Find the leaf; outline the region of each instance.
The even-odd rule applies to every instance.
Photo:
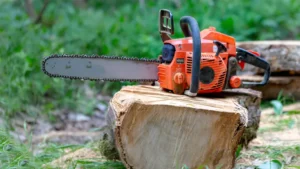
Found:
[[[237,149],[235,154],[236,158],[239,157],[242,149],[242,146],[240,145],[238,145]]]
[[[283,96],[283,90],[280,90],[280,91],[277,97],[277,100],[281,100]]]
[[[234,32],[234,19],[232,17],[229,17],[225,18],[223,21],[222,19],[221,26],[224,30],[227,30],[227,32]]]
[[[257,165],[257,169],[283,169],[283,165],[280,161],[276,160],[273,160],[265,162],[258,166]]]
[[[283,111],[283,106],[281,102],[277,100],[273,100],[270,102],[274,109],[275,114],[277,115],[281,115]]]
[[[197,168],[200,169],[208,169],[210,168],[206,165],[201,165]]]
[[[300,169],[300,166],[287,166],[290,168]]]
[[[296,115],[300,114],[300,111],[298,110],[291,110],[293,111],[289,111],[288,110],[287,115]]]
[[[181,169],[189,169],[189,167],[185,164],[184,164]]]
[[[296,123],[297,122],[293,119],[289,119],[288,124],[288,128],[290,129],[294,127]]]
[[[221,165],[217,165],[216,169],[222,169],[222,163]]]

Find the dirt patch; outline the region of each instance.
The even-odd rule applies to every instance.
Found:
[[[38,147],[37,145],[40,143],[51,142],[59,144],[85,144],[92,141],[99,140],[101,137],[101,129],[106,125],[105,116],[107,108],[107,105],[100,102],[95,106],[93,115],[88,115],[78,112],[74,112],[67,110],[57,110],[51,113],[56,122],[50,122],[49,118],[41,114],[37,117],[28,116],[28,115],[24,113],[20,113],[10,121],[11,125],[14,130],[11,130],[10,133],[15,139],[19,140],[24,143],[30,141],[32,142],[33,148]],[[109,98],[105,98],[106,100]]]

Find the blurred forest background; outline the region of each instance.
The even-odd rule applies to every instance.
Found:
[[[211,26],[216,27],[218,31],[234,36],[237,41],[255,40],[300,39],[300,0],[182,0],[91,0],[0,0],[0,6],[0,111],[3,127],[13,129],[15,126],[3,122],[21,114],[25,114],[32,117],[47,116],[49,120],[56,121],[52,112],[58,109],[68,109],[88,115],[93,114],[93,110],[97,103],[95,99],[97,95],[111,95],[120,89],[121,85],[128,85],[128,83],[108,83],[75,81],[49,78],[41,70],[41,62],[43,57],[56,53],[77,54],[88,54],[128,56],[155,58],[161,53],[162,44],[158,30],[158,11],[163,8],[171,10],[174,16],[175,26],[175,37],[184,37],[178,25],[180,18],[185,15],[190,15],[196,18],[201,29]]]

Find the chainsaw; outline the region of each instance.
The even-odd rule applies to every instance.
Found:
[[[185,16],[180,19],[180,26],[185,38],[173,39],[171,37],[174,33],[174,23],[172,14],[169,10],[163,9],[159,11],[159,30],[161,38],[163,42],[162,54],[156,59],[143,59],[130,57],[126,57],[90,55],[69,55],[65,54],[61,55],[54,54],[44,59],[42,63],[43,72],[51,77],[58,77],[71,79],[75,79],[109,81],[148,81],[152,82],[157,81],[162,89],[166,91],[170,91],[176,94],[184,94],[190,96],[195,96],[198,94],[212,93],[221,92],[228,89],[243,88],[249,88],[255,86],[262,86],[268,83],[270,75],[270,64],[260,57],[259,53],[236,47],[235,38],[219,32],[213,27],[206,28],[200,32],[196,19],[190,16]],[[237,71],[244,69],[245,63],[264,69],[264,77],[262,81],[258,82],[252,82],[244,81],[237,75]]]

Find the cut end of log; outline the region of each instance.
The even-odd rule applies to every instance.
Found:
[[[117,107],[116,108],[122,112],[117,116],[121,116],[123,112],[128,110],[129,105],[138,104],[146,105],[151,106],[159,105],[166,106],[173,106],[179,108],[191,108],[197,110],[204,110],[208,112],[210,111],[215,112],[231,113],[235,114],[240,112],[244,117],[248,115],[243,113],[245,112],[242,110],[238,112],[236,110],[238,106],[234,98],[228,99],[224,99],[224,95],[221,95],[213,97],[206,96],[202,97],[191,97],[183,95],[178,95],[171,93],[163,91],[157,86],[125,86],[120,92],[116,93],[114,97],[111,102],[116,103]],[[242,122],[245,124],[247,122]]]
[[[191,97],[170,93],[163,91],[158,86],[126,86],[120,91],[116,93],[110,103],[108,117],[113,129],[117,148],[121,159],[127,168],[138,169],[151,169],[180,168],[185,165],[192,169],[195,169],[202,165],[206,165],[212,168],[221,165],[225,168],[232,168],[234,164],[236,149],[242,136],[248,121],[248,112],[246,106],[253,106],[247,103],[247,99],[240,99],[245,97],[254,98],[256,102],[261,100],[255,96],[235,95],[229,95],[225,94],[217,97]]]

